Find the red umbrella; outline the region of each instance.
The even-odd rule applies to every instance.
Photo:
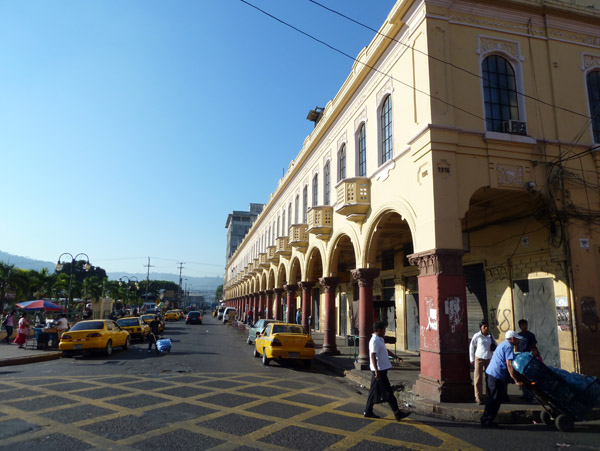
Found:
[[[45,300],[32,300],[34,301],[29,301],[16,304],[16,307],[23,309],[27,311],[32,310],[39,310],[43,309],[47,311],[63,311],[64,309],[60,306],[52,302]]]

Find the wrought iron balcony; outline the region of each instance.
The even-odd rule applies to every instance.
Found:
[[[327,239],[332,235],[333,207],[329,206],[318,206],[316,207],[312,207],[308,212],[308,233],[315,234],[320,239]]]
[[[277,241],[276,250],[276,255],[287,258],[291,255],[292,249],[289,243],[289,240],[287,236],[283,236],[285,237],[278,237],[276,241]]]
[[[309,236],[307,231],[308,227],[308,224],[296,224],[289,227],[289,242],[291,246],[301,251],[306,250],[308,246]]]
[[[371,204],[370,187],[371,189],[370,179],[366,177],[355,177],[342,180],[336,187],[337,193],[337,205],[336,212],[346,216],[348,220],[363,223]]]

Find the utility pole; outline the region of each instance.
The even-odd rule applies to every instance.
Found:
[[[146,296],[149,292],[149,275],[150,267],[152,267],[154,266],[150,264],[150,257],[148,257],[148,264],[143,266],[148,267],[147,272],[147,277],[146,292]]]
[[[185,262],[180,262],[178,263],[179,271],[179,278],[178,295],[177,297],[178,303],[181,303],[181,299],[182,281],[182,270],[184,267]]]

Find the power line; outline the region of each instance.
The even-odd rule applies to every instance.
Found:
[[[368,68],[393,80],[415,91],[425,95],[457,110],[481,120],[485,120],[484,118],[478,115],[442,99],[436,96],[426,92],[396,78],[366,63],[359,60],[345,52],[298,28],[269,13],[255,5],[252,4],[245,0],[240,0],[244,3],[252,7],[271,18],[307,37],[350,59],[363,65]]]
[[[468,74],[481,80],[485,80],[482,76],[469,70],[441,58],[433,56],[424,51],[418,49],[411,46],[383,33],[378,30],[348,16],[338,11],[328,7],[314,0],[307,0],[310,2],[324,9],[333,13],[369,30],[374,32],[378,35],[384,37],[436,61]],[[584,114],[546,102],[536,97],[512,89],[510,90],[524,97],[535,101],[547,106],[555,108],[589,119],[591,118]],[[241,0],[245,3],[248,3],[244,0]]]

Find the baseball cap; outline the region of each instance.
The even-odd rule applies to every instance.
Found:
[[[506,332],[505,337],[507,340],[511,338],[515,338],[520,339],[524,338],[522,336],[517,334],[515,331],[510,330]]]

